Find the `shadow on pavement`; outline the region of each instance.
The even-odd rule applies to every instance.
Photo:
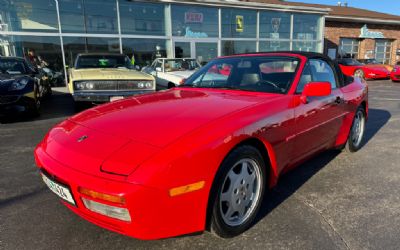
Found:
[[[338,150],[331,150],[320,154],[314,158],[299,166],[281,177],[276,187],[268,192],[265,195],[261,209],[256,221],[256,224],[288,198],[294,193],[313,176],[316,174],[338,156],[341,152]],[[369,109],[369,119],[366,126],[366,130],[363,147],[387,124],[392,115],[388,111],[379,109]]]

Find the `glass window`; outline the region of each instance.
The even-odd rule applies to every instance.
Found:
[[[98,68],[119,68],[117,67],[131,68],[132,64],[131,63],[127,56],[121,55],[98,55],[90,54],[88,55],[83,55],[79,56],[76,62],[75,67],[77,69]]]
[[[360,39],[341,38],[340,41],[339,53],[341,57],[352,58],[358,58],[359,46]]]
[[[251,53],[256,52],[256,42],[254,41],[222,41],[222,55],[229,55],[245,53]]]
[[[310,62],[310,67],[313,77],[313,81],[318,82],[327,82],[331,83],[331,85],[332,89],[333,89],[337,88],[337,84],[335,76],[335,74],[332,68],[326,61],[318,59],[311,59]]]
[[[96,38],[74,37],[64,37],[63,39],[65,56],[66,60],[66,64],[70,67],[73,67],[77,54],[82,53],[94,53],[98,52],[103,53],[120,53],[119,44],[119,40],[115,38]]]
[[[390,64],[391,60],[392,43],[390,40],[386,40],[380,39],[375,41],[375,56],[378,63],[386,64]]]
[[[58,32],[58,27],[56,7],[54,0],[13,0],[11,1],[0,1],[1,6],[0,9],[0,26],[1,30],[6,31],[29,31],[52,32]]]
[[[142,66],[147,66],[151,65],[153,61],[157,58],[167,57],[167,44],[166,40],[162,39],[123,39],[122,41],[123,53],[130,58],[134,55],[135,64]]]
[[[250,10],[237,9],[231,8],[233,9],[222,9],[222,37],[229,38],[256,38],[256,32],[257,16],[256,11]]]
[[[116,1],[102,0],[59,0],[60,8],[61,27],[63,32],[73,32],[96,33],[116,34],[118,31],[116,5]]]
[[[262,11],[260,14],[260,38],[268,38],[276,40],[279,39],[290,39],[291,14],[282,12]]]
[[[317,15],[295,14],[294,15],[293,39],[298,40],[303,40],[307,41],[314,40],[319,40],[321,39],[320,35],[321,21],[321,17]]]
[[[199,38],[214,37],[218,37],[219,32],[218,25],[218,8],[199,7],[184,5],[172,5],[172,32],[173,36],[182,36],[190,38]]]
[[[289,51],[290,49],[290,42],[288,41],[282,41],[276,40],[278,41],[260,41],[259,46],[259,50],[260,52],[277,51]]]
[[[121,28],[121,34],[133,34],[154,35],[158,35],[162,36],[166,35],[165,32],[165,4],[160,4],[148,3],[125,1],[119,1],[120,16]]]
[[[297,58],[283,57],[263,57],[247,57],[225,58],[219,59],[211,62],[192,75],[186,82],[185,85],[192,85],[196,87],[233,89],[238,90],[263,92],[274,93],[285,93],[291,85],[295,76],[299,62]]]
[[[296,51],[317,52],[318,52],[321,45],[321,43],[319,42],[311,41],[307,40],[303,40],[301,41],[294,41],[293,44],[293,50]]]

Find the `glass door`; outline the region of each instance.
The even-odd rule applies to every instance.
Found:
[[[214,42],[195,42],[195,58],[203,65],[207,64],[209,61],[217,57],[218,55],[218,43]]]
[[[175,58],[190,58],[192,57],[192,53],[191,42],[175,42],[174,48],[175,50]]]

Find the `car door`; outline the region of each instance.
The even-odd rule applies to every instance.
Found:
[[[343,94],[340,88],[339,79],[333,66],[324,59],[317,58],[315,59],[309,59],[306,66],[303,71],[297,89],[296,94],[301,95],[303,89],[306,84],[314,82],[330,82],[332,87],[332,91],[331,95],[322,97],[309,97],[306,104],[301,104],[295,108],[295,115],[296,129],[295,136],[294,157],[295,161],[299,161],[312,154],[328,146],[334,142],[344,118],[344,107]]]

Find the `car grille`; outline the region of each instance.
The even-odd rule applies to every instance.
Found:
[[[0,96],[0,104],[7,104],[17,102],[19,100],[19,96]]]
[[[153,81],[145,80],[96,80],[92,81],[80,81],[74,82],[74,89],[76,90],[97,91],[125,91],[136,90],[149,89],[147,88],[139,88],[138,84],[141,83],[153,83]],[[80,89],[76,87],[78,83],[80,83],[87,87],[83,88],[85,89]],[[87,88],[89,84],[93,86],[93,88]]]

